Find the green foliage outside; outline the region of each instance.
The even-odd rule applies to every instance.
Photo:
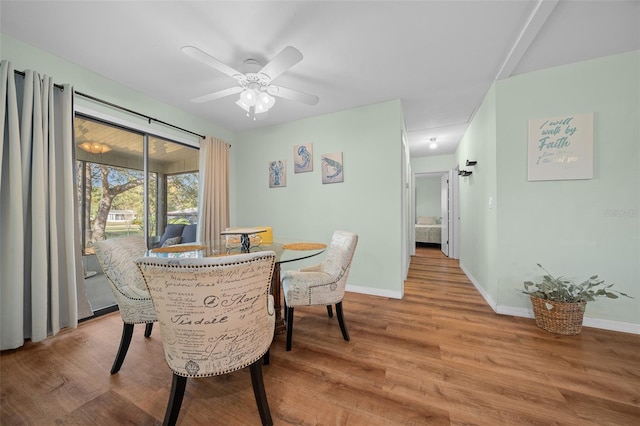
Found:
[[[89,222],[94,234],[98,234],[102,238],[110,239],[130,235],[143,235],[144,201],[143,175],[141,171],[102,165],[94,163],[87,163],[88,178],[86,184],[90,191],[90,198],[87,213],[89,217]],[[195,209],[197,212],[198,202],[198,172],[166,176],[167,186],[167,211]],[[149,178],[149,223],[150,229],[154,230],[157,219],[157,176],[154,172]],[[130,210],[134,212],[134,218],[131,222],[119,223],[110,222],[104,217],[99,221],[97,216],[113,210]],[[187,217],[169,217],[169,223],[191,223]],[[87,237],[88,242],[95,239]],[[104,211],[100,209],[101,204]]]

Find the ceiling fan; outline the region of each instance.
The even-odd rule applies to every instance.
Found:
[[[272,84],[273,81],[293,66],[302,60],[303,56],[297,49],[291,46],[287,46],[274,58],[257,72],[242,73],[234,69],[196,47],[190,46],[185,46],[180,50],[188,56],[213,68],[235,79],[238,85],[191,99],[194,103],[203,103],[239,93],[240,97],[236,103],[247,112],[247,116],[255,120],[257,114],[264,114],[274,105],[276,97],[303,103],[309,105],[316,105],[320,99],[314,95]],[[248,64],[260,65],[257,61],[251,59],[244,62]]]

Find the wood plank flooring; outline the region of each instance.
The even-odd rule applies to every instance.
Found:
[[[293,351],[284,351],[284,335],[277,335],[271,350],[271,363],[262,370],[275,425],[640,425],[640,336],[585,327],[579,336],[557,336],[537,328],[533,320],[494,314],[454,261],[432,248],[420,248],[412,260],[403,300],[348,293],[344,301],[345,318],[352,341],[343,341],[336,319],[328,319],[324,308],[296,308]],[[108,374],[119,343],[122,324],[118,312],[89,321],[38,344],[28,343],[19,350],[3,352],[0,357],[0,425],[158,425],[164,417],[172,376],[165,362],[158,327],[149,340],[143,337],[144,327],[138,326],[122,369],[114,376]],[[189,380],[178,425],[260,425],[248,371],[241,371],[226,376]]]

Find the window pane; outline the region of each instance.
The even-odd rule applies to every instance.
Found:
[[[197,172],[187,173],[167,176],[167,222],[170,223],[196,224],[198,212],[198,191],[199,185]]]
[[[83,228],[83,240],[85,253],[93,253],[92,242],[125,235],[143,234],[144,203],[143,192],[143,135],[138,133],[81,117],[76,117],[75,122],[76,146],[76,158],[80,164],[78,168],[83,173],[78,175]]]
[[[150,195],[150,206],[155,203],[154,208],[149,208],[149,223],[155,225],[149,227],[149,239],[152,245],[157,244],[168,223],[197,223],[198,199],[198,183],[199,149],[187,146],[157,137],[149,137],[149,169],[158,175],[158,186],[153,190],[154,198]]]
[[[78,185],[79,216],[81,223],[85,274],[87,287],[87,293],[94,311],[114,305],[115,300],[93,254],[92,244],[96,241],[130,235],[146,235],[149,248],[157,245],[168,221],[167,208],[178,211],[187,210],[193,214],[185,218],[193,223],[196,223],[198,203],[198,174],[199,150],[195,148],[79,115],[75,115],[75,133]],[[145,193],[145,142],[147,146],[148,160]]]

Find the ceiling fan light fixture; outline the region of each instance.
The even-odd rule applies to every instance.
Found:
[[[264,91],[258,91],[252,88],[247,88],[241,93],[240,98],[235,103],[247,112],[247,117],[256,121],[256,115],[267,112],[275,103],[275,98]]]
[[[252,106],[256,104],[256,97],[257,99],[256,93],[253,89],[249,88],[240,93],[240,99],[244,104],[248,106]]]
[[[260,93],[259,98],[260,105],[262,105],[265,109],[265,111],[268,111],[275,103],[275,98],[271,96],[266,92],[264,92],[264,91]]]

